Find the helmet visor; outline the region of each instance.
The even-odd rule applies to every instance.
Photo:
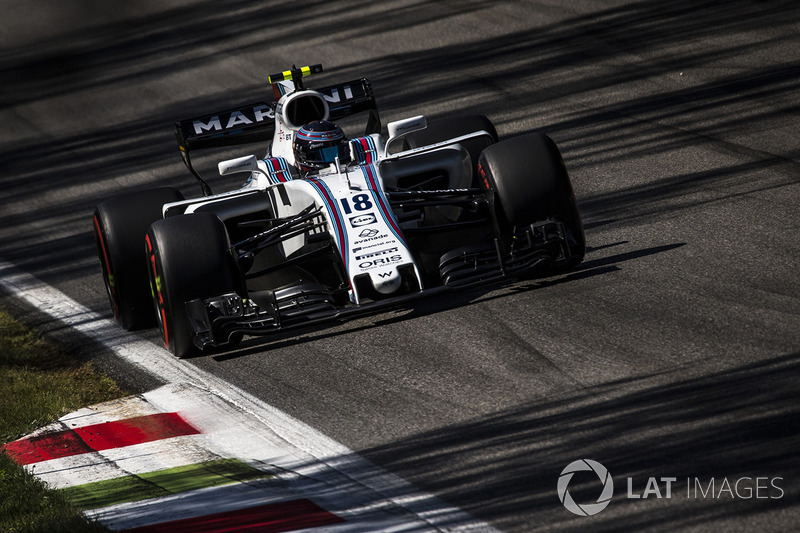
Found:
[[[335,160],[338,156],[340,162],[345,162],[349,161],[349,146],[346,144],[338,144],[340,145],[320,148],[308,152],[303,154],[304,163],[326,166],[335,162]]]

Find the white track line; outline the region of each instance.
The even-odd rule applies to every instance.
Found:
[[[12,264],[0,259],[0,286],[14,297],[24,301],[78,332],[106,346],[122,359],[171,384],[187,383],[210,393],[229,405],[232,416],[238,416],[243,424],[260,426],[261,431],[271,432],[286,444],[288,451],[296,450],[310,456],[327,468],[333,469],[363,487],[396,505],[405,509],[438,530],[447,531],[497,531],[491,526],[440,500],[432,494],[421,492],[399,477],[382,469],[311,427],[228,382],[189,363],[176,358],[168,351],[119,328],[115,322],[94,312]]]

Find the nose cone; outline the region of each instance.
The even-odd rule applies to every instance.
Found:
[[[400,287],[403,279],[397,269],[391,269],[393,270],[371,274],[371,278],[374,288],[380,293],[386,295],[396,292]]]

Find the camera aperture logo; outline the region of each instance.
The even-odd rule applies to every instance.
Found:
[[[662,499],[672,499],[678,497],[697,500],[781,500],[786,493],[783,487],[784,478],[780,476],[760,476],[746,476],[703,479],[695,477],[685,477],[685,493],[681,490],[682,483],[677,476],[669,477],[648,477],[643,490],[638,488],[642,486],[643,482],[636,483],[633,477],[627,477],[627,498],[636,500],[652,498]],[[565,508],[576,515],[587,517],[598,514],[608,506],[613,496],[614,484],[608,469],[599,462],[589,459],[580,459],[572,462],[564,468],[558,479],[557,488],[558,497]],[[585,501],[587,492],[586,486],[597,484],[591,473],[595,474],[602,488],[598,487],[589,494],[600,494],[594,503],[578,503],[570,493],[569,486],[575,473],[589,473],[581,476],[579,482],[582,486],[582,497]]]
[[[558,480],[557,489],[558,495],[560,500],[567,510],[579,516],[589,516],[597,514],[607,507],[610,502],[613,495],[614,486],[612,477],[606,468],[598,462],[590,459],[580,459],[568,464],[561,473]],[[599,480],[602,484],[602,491],[597,499],[596,503],[582,504],[575,502],[569,492],[568,487],[575,473],[581,471],[592,471],[598,476]]]

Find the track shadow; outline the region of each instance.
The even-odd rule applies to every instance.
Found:
[[[510,294],[531,291],[568,282],[609,274],[620,270],[621,263],[669,251],[681,247],[685,243],[677,243],[613,255],[600,259],[588,259],[573,270],[566,273],[537,278],[531,277],[524,279],[510,279],[470,289],[452,291],[413,302],[370,315],[363,315],[369,323],[363,324],[364,320],[359,320],[357,325],[351,325],[344,321],[336,321],[311,327],[300,327],[280,332],[264,337],[255,337],[247,339],[240,348],[228,351],[213,350],[209,353],[215,361],[222,362],[253,355],[302,343],[339,337],[374,328],[449,311],[453,309],[502,298]],[[613,243],[596,249],[615,246],[622,243]]]
[[[503,131],[511,110],[517,118],[529,112],[496,93],[497,84],[513,85],[514,101],[544,106],[550,101],[631,83],[664,73],[731,59],[758,49],[762,42],[689,49],[681,45],[694,39],[713,39],[716,44],[746,31],[792,32],[800,8],[783,1],[704,3],[683,1],[667,4],[641,1],[562,18],[556,23],[530,26],[487,41],[478,32],[432,50],[378,50],[367,58],[328,65],[320,82],[365,75],[372,79],[384,117],[395,118],[441,105],[451,114],[487,113]],[[421,24],[445,27],[459,15],[489,9],[484,2],[462,2],[456,10],[429,0],[382,6],[377,13],[354,1],[305,3],[301,17],[291,2],[242,0],[222,4],[208,0],[193,3],[191,8],[165,8],[157,13],[53,34],[30,44],[9,47],[0,54],[0,105],[7,109],[49,99],[157,82],[168,77],[216,67],[221,58],[248,56],[315,34],[321,43],[335,43],[417,27]],[[263,73],[280,67],[267,62],[249,85],[200,96],[190,89],[179,102],[159,104],[142,95],[145,113],[137,112],[136,102],[119,102],[120,108],[131,109],[123,118],[102,109],[76,109],[76,126],[37,138],[4,132],[0,146],[0,181],[7,207],[0,216],[0,224],[27,229],[2,236],[6,258],[36,271],[47,248],[48,227],[37,227],[37,221],[48,220],[63,233],[59,263],[47,261],[47,269],[64,268],[55,275],[68,280],[86,275],[85,260],[92,252],[79,232],[89,232],[89,224],[76,222],[76,213],[88,222],[94,205],[111,194],[158,185],[175,185],[190,196],[200,191],[181,163],[173,135],[174,120],[266,97]],[[764,121],[778,114],[797,113],[796,102],[784,96],[800,89],[800,68],[787,58],[746,73],[727,76],[682,89],[650,94],[621,103],[589,105],[553,123],[534,126],[556,137],[571,169],[593,168],[605,163],[671,151],[687,143],[686,132],[666,129],[658,134],[642,135],[633,116],[646,116],[658,122],[686,115],[704,118],[702,136]],[[578,197],[589,230],[610,220],[633,224],[660,211],[659,201],[684,197],[709,185],[736,195],[782,184],[752,184],[752,173],[790,164],[785,156],[763,156],[731,168],[671,176],[627,189]],[[646,68],[596,72],[581,68],[619,55],[652,55]],[[742,105],[766,98],[779,103],[768,109],[753,104],[742,115]],[[214,177],[212,184],[228,190],[240,184]],[[429,72],[424,83],[411,82],[409,73]],[[93,21],[92,13],[74,12],[74,16]],[[65,195],[42,195],[49,190],[65,190]],[[46,243],[29,253],[35,239]],[[797,181],[796,168],[784,183]],[[264,20],[270,20],[269,31],[263,31]]]
[[[800,379],[800,354],[795,353],[723,370],[696,374],[690,368],[661,375],[638,377],[581,390],[553,401],[524,405],[469,422],[418,435],[359,452],[367,458],[476,515],[510,529],[525,531],[541,528],[556,531],[590,528],[595,531],[647,530],[666,531],[715,527],[717,521],[727,520],[728,526],[759,517],[759,513],[797,507],[799,493],[795,481],[800,473],[795,454],[800,444],[800,408],[796,401]],[[589,457],[607,466],[615,482],[614,496],[608,509],[590,519],[571,515],[559,502],[556,491],[559,474],[571,461]],[[641,494],[649,477],[676,477],[673,499],[656,502],[627,498],[627,477],[634,478],[636,493]],[[731,483],[746,477],[770,478],[779,488],[762,489],[759,498],[720,492],[724,477]],[[584,503],[595,502],[600,491],[596,476],[584,491]],[[702,485],[706,498],[696,490],[696,478]],[[712,477],[716,479],[716,489],[708,491]],[[755,480],[741,484],[755,490]],[[574,493],[576,500],[582,495],[580,485]]]
[[[479,29],[431,49],[389,46],[363,54],[341,55],[338,64],[327,64],[323,83],[365,75],[372,80],[385,119],[441,109],[440,115],[484,113],[494,120],[504,136],[530,127],[551,134],[563,150],[568,168],[589,177],[594,169],[701,145],[742,152],[736,164],[700,171],[663,171],[639,184],[580,194],[578,199],[589,234],[609,225],[633,225],[739,195],[769,192],[798,183],[798,150],[776,153],[719,145],[716,136],[730,131],[767,129],[775,117],[797,117],[800,73],[795,56],[769,57],[748,71],[721,70],[681,87],[666,83],[627,101],[614,101],[614,89],[669,77],[679,72],[725,64],[797,35],[800,3],[780,0],[680,1],[667,3],[641,0],[559,17],[557,23],[540,25],[535,17],[523,27],[487,41]],[[490,415],[358,451],[376,463],[476,514],[509,529],[592,530],[673,530],[748,523],[766,510],[786,510],[800,498],[794,483],[781,500],[675,500],[658,505],[623,498],[625,477],[673,476],[679,478],[766,476],[798,479],[800,355],[792,352],[731,367],[726,360],[706,364],[706,371],[683,367],[662,375],[639,376],[586,389],[570,390],[550,401],[523,404]],[[96,275],[98,295],[103,291],[94,256],[90,222],[93,206],[112,193],[168,184],[194,195],[199,189],[181,164],[172,133],[175,120],[264,98],[263,74],[284,68],[285,50],[310,38],[320,50],[369,35],[387,35],[424,24],[445,29],[459,13],[446,2],[419,0],[401,4],[307,1],[299,14],[296,2],[244,0],[221,2],[208,0],[120,22],[92,26],[0,52],[0,108],[13,113],[48,99],[99,96],[129,86],[156,87],[171,76],[216,69],[229,57],[265,58],[263,68],[237,90],[206,91],[189,83],[173,88],[186,94],[178,103],[154,101],[148,91],[113,108],[76,108],[65,125],[45,124],[27,134],[5,130],[0,135],[2,255],[30,272],[46,271],[46,279],[62,282]],[[618,485],[611,506],[591,520],[570,515],[558,501],[555,488],[560,471],[572,461],[586,456],[607,465]],[[415,316],[438,313],[498,296],[491,291],[535,290],[544,284],[612,274],[631,260],[676,249],[684,243],[672,243],[596,259],[590,253],[581,269],[565,276],[465,292],[446,300],[426,300],[403,312]],[[311,340],[343,335],[407,318],[381,315],[373,323],[301,334]],[[271,346],[259,339],[240,350],[215,356],[220,360],[260,354]],[[582,103],[546,123],[536,114],[571,98]],[[464,1],[457,9],[479,13],[494,3]],[[295,344],[298,333],[275,337],[273,347]],[[643,120],[670,126],[643,129]],[[766,171],[776,178],[753,179]],[[713,189],[716,196],[694,194]],[[218,178],[211,185],[231,184]]]

